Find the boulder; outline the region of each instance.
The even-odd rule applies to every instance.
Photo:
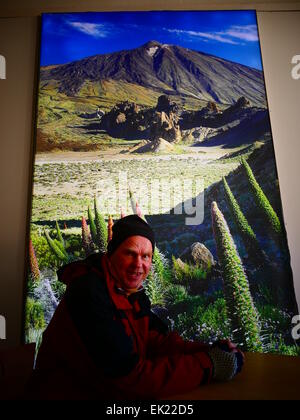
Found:
[[[208,270],[216,264],[214,260],[213,256],[210,251],[206,248],[204,244],[197,242],[196,242],[184,250],[182,254],[180,255],[180,259],[185,262],[191,263],[195,265],[201,266],[203,268]]]

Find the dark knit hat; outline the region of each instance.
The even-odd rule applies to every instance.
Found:
[[[140,217],[136,215],[130,215],[120,219],[113,225],[112,230],[113,233],[112,238],[107,247],[107,254],[111,255],[121,244],[124,241],[129,237],[134,236],[141,236],[145,237],[151,241],[152,245],[153,253],[155,246],[155,236],[153,231],[149,225]]]

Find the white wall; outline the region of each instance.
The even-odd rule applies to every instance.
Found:
[[[13,346],[18,345],[21,340],[23,297],[25,266],[25,251],[27,222],[28,194],[30,179],[30,170],[32,135],[32,117],[34,94],[34,81],[36,64],[37,18],[0,18],[0,54],[5,57],[6,65],[6,79],[0,79],[0,224],[0,314],[6,318],[6,341],[0,340],[0,346],[8,345]]]

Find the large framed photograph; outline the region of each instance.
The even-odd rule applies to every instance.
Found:
[[[250,11],[176,11],[43,14],[42,23],[34,172],[31,207],[28,282],[24,328],[26,342],[41,343],[42,335],[65,292],[65,286],[57,279],[57,269],[71,261],[83,259],[92,253],[104,252],[111,237],[113,223],[124,215],[135,213],[144,218],[155,231],[157,243],[151,273],[144,284],[154,312],[185,338],[209,343],[226,337],[239,344],[244,350],[297,355],[299,351],[291,336],[291,319],[298,312],[282,211],[255,12]]]

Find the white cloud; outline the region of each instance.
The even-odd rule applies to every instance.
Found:
[[[175,29],[171,29],[163,28],[169,32],[174,33],[181,35],[185,35],[193,37],[198,37],[204,40],[210,40],[219,42],[224,43],[236,45],[241,44],[240,40],[241,41],[250,41],[248,42],[258,41],[258,36],[257,29],[256,25],[247,25],[243,26],[235,25],[230,27],[224,31],[220,32],[204,32],[194,31]]]
[[[238,44],[238,43],[230,39],[224,37],[218,33],[199,32],[193,31],[189,31],[174,29],[167,29],[168,32],[176,33],[179,35],[186,35],[203,38],[213,40],[220,42],[232,44]]]
[[[100,24],[84,22],[75,22],[71,21],[73,22],[67,22],[68,24],[79,31],[91,36],[98,38],[102,38],[107,37],[109,33],[106,28],[104,24]]]
[[[253,25],[239,26],[236,25],[231,27],[226,31],[219,34],[223,34],[226,35],[246,41],[258,41],[258,34],[256,25]]]

